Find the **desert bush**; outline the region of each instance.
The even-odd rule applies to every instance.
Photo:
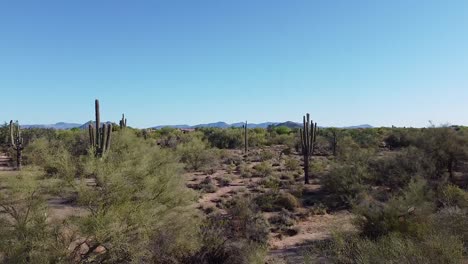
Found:
[[[279,135],[286,135],[291,133],[292,132],[291,128],[290,128],[286,126],[278,126],[273,129],[275,133],[276,132]]]
[[[468,210],[457,207],[445,207],[435,214],[431,216],[431,221],[433,228],[439,231],[449,235],[456,236],[460,238],[464,245],[466,255],[468,252]]]
[[[364,165],[357,164],[353,165],[335,165],[327,176],[322,179],[323,187],[327,192],[330,192],[334,199],[339,203],[346,206],[350,206],[361,193],[366,191],[369,187],[365,184],[369,178],[368,170]]]
[[[221,128],[202,128],[198,129],[203,133],[203,139],[210,143],[214,147],[221,149],[235,149],[243,147],[243,132],[241,129],[237,128],[219,129]],[[250,146],[250,141],[249,144]]]
[[[212,177],[206,177],[206,178],[202,180],[198,187],[198,189],[205,193],[215,193],[218,189],[218,187],[214,184],[212,179],[210,178]]]
[[[254,200],[259,207],[263,211],[271,212],[272,211],[277,211],[283,209],[283,208],[292,211],[300,205],[296,197],[289,193],[286,192],[270,191],[265,193],[258,195]]]
[[[248,178],[252,177],[253,173],[253,169],[249,167],[246,163],[241,163],[241,164],[237,166],[237,169],[240,174],[241,177],[244,178]]]
[[[220,186],[224,187],[225,186],[229,186],[231,183],[233,179],[232,175],[222,175],[224,176],[220,176],[216,177],[217,180]]]
[[[318,159],[312,159],[310,163],[309,164],[309,171],[313,173],[314,174],[319,175],[324,173],[326,168],[326,164],[324,160]]]
[[[284,209],[279,212],[279,213],[272,216],[268,219],[268,221],[271,225],[275,227],[275,231],[284,232],[286,231],[295,224],[295,222],[294,215],[290,212]]]
[[[345,264],[356,263],[362,264],[373,263],[389,263],[418,264],[457,263],[461,263],[463,256],[463,248],[462,244],[458,238],[441,233],[432,233],[427,235],[422,239],[415,239],[397,234],[390,234],[376,240],[372,240],[351,235],[346,236],[335,235],[330,252],[330,258],[333,263],[341,263]]]
[[[44,138],[38,138],[28,145],[24,151],[24,165],[34,165],[44,169],[46,176],[51,177],[58,177],[63,179],[72,180],[75,176],[77,168],[76,163],[68,150],[67,150],[62,142],[57,140],[48,140]]]
[[[406,129],[392,129],[388,135],[384,138],[385,145],[391,149],[407,147],[414,143],[414,134],[412,130]]]
[[[426,232],[429,227],[429,216],[433,213],[435,208],[432,199],[433,195],[431,191],[424,180],[418,179],[411,182],[400,194],[393,197],[386,203],[375,201],[364,201],[360,204],[354,207],[354,213],[359,216],[356,220],[356,224],[363,235],[370,238],[376,238],[394,232],[416,236]]]
[[[44,194],[44,189],[41,185],[37,172],[25,169],[21,173],[19,177],[9,178],[8,183],[9,188],[0,193],[0,261],[4,263],[58,263],[67,259],[67,251],[68,241],[60,233],[59,226],[47,220],[47,206],[45,200],[42,198]]]
[[[374,148],[378,147],[379,143],[383,141],[383,136],[379,134],[379,130],[377,129],[370,128],[368,129],[349,129],[343,132],[350,136],[353,140],[355,142],[361,147],[364,148]]]
[[[427,160],[433,164],[435,170],[434,173],[427,176],[433,179],[442,179],[447,173],[450,178],[453,178],[454,169],[459,162],[466,161],[468,160],[468,156],[466,150],[467,138],[461,135],[451,128],[447,127],[441,127],[439,128],[432,128],[424,129],[418,138],[416,138],[414,145],[425,152]]]
[[[310,208],[309,209],[309,213],[312,215],[323,215],[327,214],[328,209],[327,206],[322,203],[318,202],[320,203],[314,203],[312,207]]]
[[[258,210],[254,207],[252,202],[245,198],[236,197],[230,204],[227,210],[229,217],[217,214],[209,215],[200,231],[202,240],[202,245],[199,251],[185,258],[184,263],[231,263],[235,264],[254,263],[262,264],[266,251],[265,252],[269,231],[269,226]]]
[[[253,167],[254,170],[253,175],[259,177],[266,177],[272,175],[273,171],[273,169],[270,163],[266,162],[261,162]]]
[[[188,170],[197,171],[201,169],[211,169],[212,167],[217,165],[218,159],[217,153],[215,150],[207,148],[205,143],[199,139],[195,138],[191,141],[186,143],[181,144],[177,147],[177,151],[181,157],[181,161],[185,163]]]
[[[288,192],[295,196],[297,198],[302,198],[304,193],[304,184],[301,182],[297,184],[293,184],[288,187]]]
[[[419,176],[425,177],[434,173],[434,168],[433,163],[428,160],[424,152],[414,147],[410,147],[405,149],[401,152],[395,155],[374,159],[369,162],[370,169],[376,184],[390,187],[396,190],[400,189],[406,186],[414,177]]]
[[[259,158],[260,156],[260,161],[267,161],[273,159],[275,155],[274,154],[273,152],[269,150],[263,149],[260,153]]]
[[[348,136],[343,136],[341,139],[340,143],[337,147],[337,155],[339,160],[344,161],[351,159],[352,159],[356,151],[360,149],[360,146],[354,141],[352,137]]]
[[[278,189],[280,185],[280,181],[278,177],[271,176],[267,176],[260,180],[262,181],[258,182],[265,188]]]
[[[299,171],[301,169],[300,162],[300,161],[294,158],[287,158],[285,161],[284,165],[286,170],[289,171],[296,172],[294,171]]]
[[[165,256],[177,259],[197,249],[197,230],[199,218],[196,208],[192,206],[197,197],[196,193],[185,187],[184,180],[181,176],[182,171],[176,155],[172,151],[148,145],[144,140],[122,130],[113,137],[113,145],[109,152],[99,160],[90,155],[85,161],[85,170],[86,176],[94,179],[96,186],[89,186],[83,181],[77,187],[78,203],[89,211],[88,215],[78,218],[76,223],[82,236],[92,237],[94,243],[105,246],[107,250],[105,254],[106,259],[111,263],[142,262],[152,259],[157,263],[157,256]],[[85,254],[82,261],[89,261],[90,256]]]
[[[438,197],[439,197],[438,201],[445,207],[454,207],[456,206],[463,209],[464,208],[468,208],[468,192],[452,184],[448,184],[444,186],[443,186],[438,193]]]

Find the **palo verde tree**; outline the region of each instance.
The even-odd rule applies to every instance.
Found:
[[[317,128],[317,123],[313,123],[313,121],[310,121],[310,116],[308,112],[305,117],[303,115],[303,127],[299,131],[301,139],[302,153],[304,160],[304,174],[305,184],[309,184],[309,166],[310,158],[312,157],[316,140]]]
[[[100,119],[99,100],[95,99],[95,116],[96,118],[95,123],[95,127],[91,124],[89,124],[89,130],[90,144],[94,149],[96,156],[101,156],[109,150],[110,146],[112,130],[112,124],[108,124],[104,123],[101,128]]]
[[[17,169],[21,171],[22,156],[22,152],[24,148],[23,143],[23,139],[21,135],[21,131],[20,126],[18,121],[17,120],[14,124],[13,120],[11,120],[9,125],[10,137],[10,144],[12,148],[16,151],[16,159]]]

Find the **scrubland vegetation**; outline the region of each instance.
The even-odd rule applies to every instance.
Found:
[[[279,127],[248,129],[248,153],[245,149],[244,129],[240,128],[201,128],[189,133],[177,129],[141,130],[125,126],[111,125],[112,137],[109,148],[104,151],[91,144],[89,131],[77,129],[63,131],[43,129],[23,129],[22,170],[0,172],[0,260],[4,263],[313,263],[462,263],[468,258],[468,128],[458,127],[344,129],[326,128],[318,130],[310,148],[309,184],[304,184],[304,145],[297,129]],[[14,161],[17,155],[8,143],[9,127],[5,124],[0,130],[0,144]]]

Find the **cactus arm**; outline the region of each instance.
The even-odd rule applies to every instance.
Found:
[[[112,124],[108,124],[107,134],[105,144],[105,151],[107,152],[110,148],[111,139],[112,129]]]
[[[99,101],[97,98],[95,101],[95,118],[96,126],[95,124],[96,130],[96,145],[100,145],[100,127],[101,129],[100,120],[100,116]]]

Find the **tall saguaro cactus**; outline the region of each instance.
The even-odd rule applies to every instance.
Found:
[[[331,131],[330,142],[333,154],[333,156],[335,156],[337,155],[338,137],[338,130],[335,128],[331,128]]]
[[[248,151],[248,125],[247,120],[243,126],[244,140],[244,151],[246,155]]]
[[[95,126],[89,124],[88,130],[89,128],[90,146],[94,147],[96,156],[101,156],[109,150],[110,146],[112,130],[112,124],[106,124],[104,123],[101,128],[100,119],[99,100],[95,99],[95,114],[96,120]]]
[[[12,119],[9,124],[10,136],[10,143],[12,148],[16,151],[17,157],[16,161],[18,170],[21,170],[22,156],[22,151],[24,148],[23,143],[23,139],[21,135],[20,125],[19,124],[17,120],[15,124]]]
[[[127,120],[124,115],[123,113],[122,115],[122,119],[119,121],[120,129],[123,129],[127,127]]]
[[[304,159],[304,170],[305,184],[309,184],[309,163],[314,151],[314,146],[316,141],[317,129],[317,123],[313,123],[313,121],[310,121],[310,116],[308,112],[303,118],[303,128],[299,130],[301,138],[302,148],[302,152]]]

